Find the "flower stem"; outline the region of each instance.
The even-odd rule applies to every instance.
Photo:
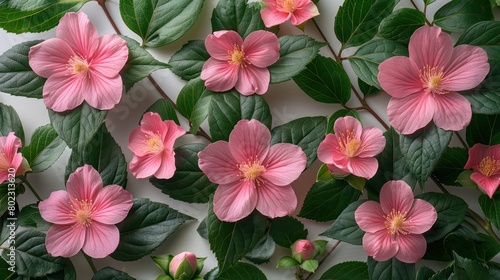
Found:
[[[94,274],[98,271],[97,270],[93,262],[93,259],[89,256],[86,254],[82,252],[85,258],[92,270]]]
[[[424,8],[423,12],[426,24],[429,26],[430,26],[434,25],[432,23],[428,21],[426,14],[427,5],[425,4],[424,3]],[[411,4],[413,5],[416,10],[420,11],[420,10],[416,4],[415,4],[414,0],[410,0]]]
[[[459,140],[463,146],[464,148],[468,149],[468,145],[467,144],[462,137],[458,131],[455,131],[455,134],[456,136]]]
[[[43,200],[40,196],[36,191],[29,181],[27,180],[26,175],[21,175],[23,176],[19,176],[19,178],[30,190],[37,199],[38,201],[42,201]]]
[[[296,272],[295,274],[296,280],[304,280],[303,275],[304,270],[301,267],[297,266],[296,268]]]
[[[321,266],[321,265],[332,253],[338,246],[341,242],[339,239],[334,245],[323,257],[319,262],[318,265],[318,267]],[[310,273],[305,279],[306,280],[308,280],[313,274],[314,273]]]

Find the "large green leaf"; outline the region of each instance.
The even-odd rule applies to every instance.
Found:
[[[364,200],[357,200],[352,203],[347,207],[342,212],[337,218],[334,222],[329,229],[319,235],[328,237],[345,242],[350,244],[357,245],[361,245],[364,232],[360,229],[355,220],[354,215],[355,212],[360,205],[366,201]]]
[[[0,91],[14,95],[35,98],[42,98],[42,90],[46,79],[41,77],[34,73],[29,64],[28,55],[30,47],[42,42],[40,39],[35,41],[30,41],[21,43],[14,46],[5,52],[0,57]]]
[[[136,279],[132,277],[126,273],[115,269],[110,267],[105,267],[96,272],[92,278],[92,280],[134,280]]]
[[[177,101],[177,107],[179,112],[190,121],[191,129],[190,128],[191,133],[196,134],[202,122],[208,117],[211,99],[213,92],[206,89],[204,85],[204,81],[200,80],[198,77],[189,81],[181,90],[178,96]]]
[[[371,279],[380,279],[403,280],[414,280],[416,275],[415,264],[411,264],[405,263],[398,260],[394,257],[389,260],[381,262],[375,261],[372,257],[368,257],[368,272]]]
[[[283,247],[288,248],[295,242],[300,239],[307,239],[308,231],[305,227],[303,223],[296,219],[290,216],[286,216],[284,217],[276,218],[272,220],[270,231],[271,236],[278,245]]]
[[[457,41],[456,45],[465,44],[478,46],[484,49],[488,54],[489,59],[499,61],[500,59],[500,21],[483,21],[475,24],[471,26],[466,30],[462,34]]]
[[[443,184],[454,186],[461,186],[457,181],[458,176],[462,173],[464,169],[463,169],[468,159],[468,155],[467,150],[463,148],[453,147],[447,147],[444,152],[441,158],[434,169],[433,174],[437,180]]]
[[[47,230],[52,224],[44,220],[41,216],[37,203],[33,203],[35,204],[30,204],[23,207],[20,212],[18,216],[18,222],[19,226],[26,227],[30,227],[35,229],[39,231]]]
[[[213,31],[226,30],[233,30],[239,33],[240,36],[244,38],[254,31],[266,29],[260,15],[260,5],[257,3],[252,3],[248,4],[246,0],[220,0],[213,12],[211,20]]]
[[[488,21],[493,19],[492,7],[488,1],[480,0],[452,0],[440,8],[434,15],[434,19],[433,23],[447,31],[454,32],[462,32],[474,24],[483,21]]]
[[[255,264],[260,264],[269,263],[274,254],[276,246],[276,243],[268,232],[256,245],[253,250],[245,254],[245,258]]]
[[[122,261],[132,261],[137,260],[149,254],[160,245],[176,230],[185,222],[193,218],[177,211],[164,204],[151,201],[145,198],[136,198],[134,203],[125,220],[117,225],[120,232],[120,241],[118,247],[115,252],[110,255],[113,258]]]
[[[431,269],[427,267],[423,266],[422,267],[421,266],[417,272],[416,279],[417,280],[426,280],[430,279],[430,277],[436,273]]]
[[[490,199],[489,197],[484,194],[483,194],[479,196],[478,201],[481,208],[486,218],[498,229],[500,229],[500,195],[495,195]]]
[[[192,28],[198,17],[204,4],[204,0],[179,1],[171,0],[122,0],[119,4],[120,13],[124,22],[129,28],[143,39],[142,45],[149,47],[159,47],[173,42],[183,36],[188,30]]]
[[[487,145],[491,145],[500,144],[500,115],[491,115],[473,114],[471,120],[470,124],[466,127],[466,140],[468,145],[472,146],[476,143],[481,143]]]
[[[365,280],[369,278],[368,271],[368,267],[366,263],[357,261],[350,261],[346,262],[343,262],[335,265],[328,269],[318,280]]]
[[[380,23],[385,17],[391,13],[396,3],[396,0],[346,0],[339,9],[335,18],[334,29],[336,36],[342,44],[342,48],[358,46],[367,42],[375,36],[377,32]]]
[[[25,143],[23,126],[17,113],[12,106],[0,103],[0,136],[7,136],[10,132],[14,132],[15,136],[19,137],[23,144]]]
[[[200,40],[193,40],[188,42],[170,58],[169,63],[172,67],[171,71],[178,76],[185,80],[190,80],[199,77],[201,73],[202,68],[204,64],[210,57],[207,51],[206,52],[204,41]]]
[[[66,144],[59,136],[52,126],[53,125],[48,124],[38,128],[34,131],[29,145],[22,149],[22,153],[30,165],[31,171],[35,173],[44,171],[48,168],[59,158],[66,148]]]
[[[415,9],[409,8],[402,8],[395,11],[384,19],[380,24],[379,29],[379,35],[383,38],[390,40],[392,40],[404,45],[407,45],[409,41],[411,36],[415,31],[417,29],[425,24],[425,15],[420,11]]]
[[[460,256],[454,252],[454,259],[455,259],[453,267],[454,267],[454,279],[468,280],[483,279],[489,279],[490,274],[488,268],[482,264],[474,260],[464,258]]]
[[[216,268],[205,275],[204,279],[209,280],[246,280],[250,279],[255,280],[267,280],[267,279],[263,272],[255,266],[245,263],[239,262],[231,267],[219,273],[219,269]]]
[[[12,266],[5,261],[5,260],[0,258],[0,278],[3,279],[9,280],[15,273],[15,266]]]

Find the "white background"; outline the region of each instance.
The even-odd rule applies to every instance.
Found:
[[[151,185],[147,179],[136,179],[129,174],[127,190],[135,197],[147,197],[154,201],[162,202],[183,213],[194,217],[198,220],[188,222],[167,239],[165,243],[154,251],[151,255],[170,254],[174,255],[182,251],[191,251],[200,257],[207,257],[202,275],[216,266],[216,260],[210,250],[208,242],[200,237],[196,231],[200,221],[206,216],[207,205],[189,204],[173,200]],[[146,78],[134,86],[109,113],[106,120],[106,125],[122,149],[127,161],[131,162],[132,154],[127,147],[128,136],[144,112],[160,95]],[[319,103],[311,99],[292,82],[270,85],[269,90],[264,96],[270,106],[273,117],[273,127],[303,116],[328,116],[340,109],[340,105]],[[11,105],[17,110],[23,124],[28,144],[34,129],[50,122],[42,100],[11,96],[0,92],[0,102]],[[194,27],[179,40],[165,47],[148,50],[159,60],[165,62],[190,39],[203,39],[211,32],[210,19],[212,11],[218,1],[214,0],[207,0],[200,17]],[[71,151],[67,149],[61,157],[51,168],[40,174],[32,174],[28,177],[42,198],[47,198],[52,191],[64,188],[64,170]],[[109,258],[94,260],[98,269],[108,266],[124,271],[138,279],[153,279],[161,272],[149,257],[133,262],[120,262]],[[321,14],[316,20],[336,51],[341,47],[333,32],[334,19],[342,0],[321,0],[318,5]],[[348,260],[367,261],[361,246],[353,246],[346,243],[341,243],[311,279],[317,279],[327,269],[335,264]],[[15,35],[0,29],[0,53],[4,52],[16,44],[30,40],[55,37],[55,30],[42,33]],[[278,247],[269,264],[258,266],[269,279],[294,279],[294,269],[275,269],[279,257],[289,254],[289,249]],[[172,99],[176,100],[178,94],[185,82],[168,70],[159,70],[152,75]],[[97,2],[93,1],[84,5],[82,9],[96,26],[100,35],[115,33]],[[320,163],[316,162],[292,185],[298,197],[298,208],[294,214],[298,213],[307,192],[314,182]],[[122,33],[139,41],[141,40],[127,28],[121,19],[118,7],[118,0],[107,0],[107,6]],[[78,272],[78,279],[92,279],[92,271],[80,252],[72,260]],[[385,111],[389,98],[387,94],[380,94],[375,97],[367,99],[369,103],[387,123],[387,117]],[[319,234],[327,230],[332,223],[319,223],[299,218],[309,230],[309,240],[317,239]],[[478,210],[476,200],[479,191],[459,188],[448,188],[451,192],[459,195],[470,202],[473,208]],[[28,189],[25,193],[17,198],[21,206],[37,201]],[[373,125],[384,129],[373,117],[365,112],[360,112],[365,126]],[[289,24],[283,24],[278,35],[293,34],[303,33]],[[447,1],[437,1],[428,7],[427,16],[432,22],[432,14]],[[304,32],[318,40],[323,41],[313,24],[309,23]],[[202,138],[186,135],[175,144],[206,141]],[[424,265],[437,269],[441,268],[443,264],[425,261],[420,261],[417,266]],[[412,7],[409,0],[401,0],[397,7]],[[355,80],[348,62],[343,62],[353,82]],[[359,105],[354,96],[347,105],[354,107]],[[326,47],[321,50],[321,55],[332,56]],[[332,247],[336,241],[329,239],[328,249]],[[416,4],[422,9],[423,4],[421,0],[416,0]],[[354,50],[349,49],[344,52],[344,56],[351,54]],[[435,190],[431,182],[425,190]],[[181,120],[185,129],[188,130],[185,120]],[[496,9],[497,19],[500,12]],[[455,138],[452,143],[457,143]]]

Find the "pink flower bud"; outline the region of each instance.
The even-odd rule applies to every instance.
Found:
[[[301,263],[305,260],[312,258],[315,250],[315,246],[314,245],[311,241],[307,240],[297,240],[291,247],[293,258],[297,260],[297,261]]]
[[[195,273],[197,269],[197,262],[195,254],[191,252],[182,252],[173,257],[169,265],[169,272],[171,276],[175,279],[179,279],[181,275],[185,274],[184,279],[190,279]]]

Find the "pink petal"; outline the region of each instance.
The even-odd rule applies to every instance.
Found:
[[[417,130],[426,126],[432,119],[435,109],[434,101],[432,95],[422,92],[417,94],[413,94],[403,98],[391,98],[388,105],[387,112],[390,124],[398,131],[404,134],[412,134]]]
[[[479,164],[485,156],[486,152],[487,151],[489,146],[479,143],[475,143],[468,151],[469,158],[464,168],[465,169],[469,169],[473,168]]]
[[[166,135],[167,133],[167,128],[161,117],[158,113],[148,112],[146,112],[141,120],[140,125],[143,132],[148,133],[156,134],[157,132],[161,135]]]
[[[496,144],[497,145],[489,146],[487,149],[485,153],[486,156],[490,156],[497,159],[500,159],[500,145]]]
[[[70,73],[68,69],[68,63],[70,58],[75,55],[74,51],[70,47],[64,40],[57,38],[51,38],[30,48],[28,56],[30,66],[37,75],[47,78],[55,74],[62,73]]]
[[[129,165],[129,171],[137,178],[146,178],[152,176],[160,168],[162,160],[161,154],[147,154],[143,156],[134,156],[131,161]]]
[[[423,87],[423,83],[420,78],[420,71],[415,63],[407,57],[401,56],[395,56],[383,61],[378,68],[379,69],[378,80],[382,88],[390,95],[397,98],[402,98],[422,91]]]
[[[223,61],[226,63],[230,58],[227,51],[233,51],[235,46],[240,46],[243,44],[243,40],[237,32],[231,30],[229,31],[218,31],[208,35],[205,40],[205,46],[208,52],[212,58]]]
[[[122,221],[127,215],[133,204],[132,201],[132,195],[122,187],[117,185],[110,185],[103,188],[98,194],[93,204],[93,209],[92,220],[105,224],[116,224]]]
[[[250,33],[245,39],[243,44],[243,48],[245,52],[245,57],[249,62],[257,67],[262,68],[268,67],[273,64],[279,59],[279,55],[280,45],[278,41],[277,37],[274,33],[266,31],[261,30]]]
[[[319,160],[324,163],[331,164],[334,162],[334,158],[339,158],[337,157],[345,158],[345,155],[339,152],[339,145],[337,137],[333,134],[327,134],[325,138],[320,144],[317,151],[318,157]]]
[[[71,12],[65,14],[61,19],[57,28],[56,33],[57,38],[63,39],[76,53],[78,53],[84,57],[93,54],[98,47],[98,33],[96,28],[89,20],[86,14],[82,12],[75,13]]]
[[[280,25],[292,17],[290,13],[281,12],[276,10],[271,9],[270,6],[267,7],[261,10],[261,16],[264,23],[267,28],[269,28],[276,25]]]
[[[269,182],[265,182],[265,183],[257,187],[258,198],[256,206],[256,209],[265,216],[272,218],[281,217],[291,214],[296,208],[297,204],[297,200],[296,195],[294,191],[290,185],[281,186],[277,186]]]
[[[204,150],[203,150],[198,153],[199,160],[198,161],[199,168],[203,171],[211,182],[218,184],[229,184],[238,182],[241,178],[238,176],[239,171],[238,166],[239,162],[236,161],[231,153],[228,142],[222,141],[218,141],[208,145]]]
[[[209,58],[203,66],[200,78],[205,81],[205,85],[209,90],[217,92],[222,92],[227,91],[234,87],[238,79],[239,66],[235,64],[230,64],[226,61],[217,60],[213,58]]]
[[[99,38],[99,46],[95,53],[94,53],[92,57],[91,70],[99,73],[99,75],[110,78],[114,78],[118,75],[120,71],[124,66],[127,61],[128,57],[128,53],[127,42],[121,38],[114,34],[110,35],[105,35]]]
[[[74,225],[61,225],[53,224],[49,229],[46,236],[45,242],[46,248],[48,253],[55,257],[59,256],[64,257],[71,257],[77,254],[83,246],[85,239],[85,227]]]
[[[107,256],[115,251],[118,245],[120,237],[118,228],[114,225],[110,225],[102,224],[98,222],[93,222],[88,228],[87,226],[86,239],[82,249],[87,255],[93,258],[103,258]]]
[[[417,65],[418,69],[422,69],[426,66],[431,68],[436,67],[439,69],[446,67],[452,56],[453,48],[453,43],[449,34],[442,32],[441,28],[433,26],[434,27],[423,26],[416,30],[410,38],[409,47],[409,58]]]
[[[0,156],[4,156],[8,162],[10,167],[17,169],[22,161],[22,157],[21,153],[18,153],[18,149],[22,146],[21,140],[16,136],[14,132],[9,132],[7,136],[0,137]]]
[[[398,251],[398,243],[394,240],[392,235],[387,232],[387,230],[382,230],[372,233],[366,232],[363,237],[363,241],[362,242],[364,251],[368,256],[372,256],[376,261],[385,261],[395,256]]]
[[[174,146],[175,140],[186,133],[184,129],[180,126],[177,125],[174,121],[170,120],[165,120],[163,125],[166,129],[165,130],[166,132],[163,141],[165,148],[172,151]]]
[[[247,67],[241,67],[238,80],[235,85],[236,90],[243,95],[247,96],[256,93],[261,95],[267,92],[269,86],[270,80],[270,71],[266,68],[262,68],[256,67],[252,65],[248,65]]]
[[[73,109],[82,104],[84,100],[85,79],[88,79],[83,76],[71,75],[67,75],[63,73],[51,75],[45,83],[43,90],[43,97],[45,105],[49,108],[57,112],[62,112]]]
[[[172,178],[176,170],[174,152],[167,150],[165,150],[162,154],[162,159],[161,164],[157,171],[154,174],[155,177],[161,179],[168,179]]]
[[[84,97],[88,104],[93,107],[100,110],[109,110],[113,108],[117,104],[118,104],[121,98],[123,90],[123,86],[121,76],[117,75],[114,77],[109,78],[103,75],[99,75],[99,73],[92,73],[91,77],[86,80],[85,86]]]
[[[411,234],[405,235],[399,234],[397,240],[399,246],[399,250],[396,255],[396,258],[401,261],[407,263],[415,263],[424,256],[427,246],[426,240],[423,235],[417,234]]]
[[[235,126],[229,137],[229,149],[234,158],[237,163],[249,162],[255,160],[261,160],[265,158],[270,148],[271,133],[265,125],[256,120],[240,120]]]
[[[360,157],[373,157],[377,155],[382,152],[385,147],[386,141],[385,137],[384,137],[382,132],[379,128],[373,127],[367,127],[362,129],[362,134],[360,139],[361,141],[361,145],[359,148],[357,156]]]
[[[485,51],[479,47],[467,45],[461,45],[453,49],[453,54],[449,62],[449,64],[445,69],[442,87],[450,91],[461,91],[471,89],[479,85],[484,80],[490,69],[488,61],[488,57]]]
[[[346,167],[339,167],[334,164],[327,164],[327,166],[331,174],[343,177],[349,175],[350,173],[347,169]]]
[[[66,185],[67,191],[71,197],[79,200],[83,200],[94,201],[101,190],[102,192],[103,185],[101,177],[99,173],[90,165],[85,164],[84,166],[76,169],[73,173],[69,175]]]
[[[411,210],[407,213],[407,219],[404,225],[408,232],[412,234],[421,234],[429,230],[433,225],[437,219],[437,213],[433,205],[426,201],[419,199],[415,199],[412,206]]]
[[[435,124],[442,129],[447,130],[458,131],[466,127],[470,122],[472,116],[472,112],[470,102],[464,97],[458,93],[452,92],[452,93],[441,95],[434,95],[435,105],[434,115],[433,119]]]
[[[345,116],[347,117],[342,117],[337,119],[334,124],[334,131],[337,136],[339,136],[342,134],[346,134],[346,132],[353,133],[354,133],[354,138],[356,139],[360,139],[361,137],[362,131],[362,127],[360,122],[355,118],[350,116]]]
[[[384,230],[387,230],[384,223],[386,221],[384,217],[386,214],[382,210],[380,204],[374,201],[366,201],[358,207],[354,214],[355,220],[359,227],[364,231],[369,233],[373,233]]]
[[[52,192],[48,198],[40,202],[38,208],[39,206],[40,213],[43,219],[50,223],[67,225],[72,224],[75,222],[71,217],[70,214],[73,210],[70,204],[71,198],[67,191],[62,190]]]
[[[149,153],[148,150],[147,142],[149,138],[149,134],[147,134],[142,131],[142,127],[135,127],[129,136],[129,140],[128,147],[136,156],[143,156]]]
[[[291,19],[291,23],[294,25],[299,25],[316,16],[319,15],[319,12],[316,5],[311,1],[307,1],[309,2],[306,7],[302,7],[295,10],[292,14]],[[301,6],[303,5],[297,3],[297,6]],[[300,2],[302,1],[298,1],[296,2]]]
[[[414,196],[411,187],[405,182],[401,180],[393,180],[385,183],[382,187],[380,193],[380,201],[381,207],[384,213],[389,213],[393,210],[398,211],[402,213],[409,212],[411,208],[414,201]]]
[[[498,177],[488,177],[478,172],[475,172],[470,175],[471,180],[475,182],[479,187],[482,190],[491,198],[495,193],[500,184],[500,181]]]
[[[289,185],[299,177],[306,167],[307,159],[305,154],[300,147],[292,144],[284,143],[279,143],[270,147],[268,155],[262,163],[266,168],[263,178],[275,185],[280,186]]]
[[[378,161],[374,157],[364,158],[353,157],[351,158],[347,158],[347,170],[354,175],[360,177],[367,179],[369,179],[373,177],[376,173],[378,168]]]
[[[215,192],[213,202],[214,208],[214,212],[220,220],[228,222],[235,222],[244,218],[251,214],[255,208],[257,204],[258,195],[255,187],[251,181],[238,181],[233,184],[227,185],[219,185]]]

